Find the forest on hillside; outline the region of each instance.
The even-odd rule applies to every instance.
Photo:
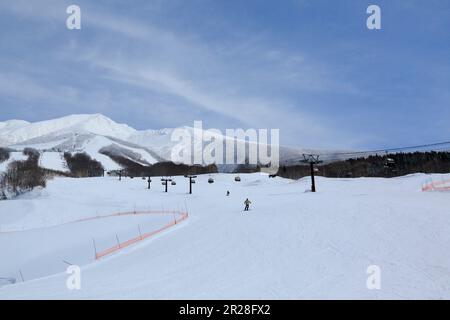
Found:
[[[388,177],[401,176],[413,173],[450,173],[450,152],[436,152],[432,151],[430,152],[399,153],[383,155],[376,155],[317,165],[316,175],[327,177]],[[281,166],[278,171],[277,175],[285,178],[296,179],[310,175],[310,167],[306,163],[293,166]]]

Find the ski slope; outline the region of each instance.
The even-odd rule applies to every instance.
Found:
[[[40,156],[39,162],[39,166],[43,168],[56,170],[59,171],[64,172],[69,171],[66,161],[65,161],[63,153],[57,152],[42,152]]]
[[[26,298],[49,299],[204,299],[217,298],[252,299],[358,298],[379,299],[450,299],[450,257],[448,251],[450,240],[450,194],[446,192],[421,192],[421,183],[434,175],[419,174],[390,179],[374,178],[346,179],[317,178],[318,193],[307,192],[310,182],[308,178],[295,181],[279,178],[271,179],[265,174],[244,174],[241,182],[234,182],[234,175],[218,174],[199,176],[192,195],[187,194],[188,186],[185,177],[175,177],[177,185],[169,187],[169,193],[164,193],[160,180],[153,177],[152,189],[148,191],[146,181],[139,179],[94,178],[84,179],[59,178],[49,182],[47,189],[37,190],[12,201],[0,201],[0,224],[3,231],[26,230],[22,232],[0,233],[0,247],[2,254],[0,277],[15,277],[18,283],[0,287],[0,299],[22,299]],[[109,239],[119,232],[135,232],[136,221],[107,219],[103,221],[62,224],[80,218],[120,211],[156,209],[175,210],[187,205],[190,218],[175,227],[99,261],[92,261],[92,244],[79,245],[97,233],[99,238]],[[81,290],[67,290],[66,285],[67,275],[61,259],[72,255],[70,263],[81,265]],[[381,290],[369,290],[366,285],[369,265],[378,265],[381,270]],[[243,213],[243,202],[247,197],[252,201],[250,213]],[[163,223],[160,217],[144,222],[151,226]],[[48,249],[31,257],[30,251],[41,246]],[[22,284],[17,270],[21,270],[25,280]],[[210,176],[216,181],[212,184],[206,183]],[[45,273],[45,277],[33,279],[36,275]]]

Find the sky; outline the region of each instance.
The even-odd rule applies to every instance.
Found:
[[[125,123],[137,129],[156,129],[168,127],[193,126],[194,120],[202,120],[205,128],[255,128],[280,129],[281,144],[311,148],[356,149],[389,148],[450,140],[450,1],[446,0],[339,0],[282,0],[278,1],[258,0],[69,0],[0,0],[0,121],[15,119],[38,121],[79,113],[101,113],[120,123]],[[81,8],[81,30],[69,30],[66,26],[66,8],[74,3]],[[369,30],[366,25],[367,7],[373,3],[381,8],[381,30]]]

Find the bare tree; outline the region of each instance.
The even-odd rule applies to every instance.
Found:
[[[90,177],[103,176],[104,172],[104,169],[101,163],[96,160],[91,158],[88,154],[84,153],[77,153],[73,155],[68,152],[64,153],[64,157],[71,172],[73,176],[78,177]]]
[[[1,163],[9,159],[10,157],[10,151],[8,149],[4,148],[0,148],[0,163]]]
[[[9,164],[6,173],[2,174],[0,178],[0,198],[6,199],[10,195],[14,196],[31,190],[38,186],[45,187],[46,185],[46,175],[44,170],[38,166],[39,157],[40,155],[38,151],[33,149],[28,148],[24,150],[24,154],[28,156],[28,159],[23,161],[15,161]]]

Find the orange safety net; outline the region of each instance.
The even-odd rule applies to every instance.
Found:
[[[132,212],[116,213],[107,216],[117,216],[137,214],[172,214],[175,216],[173,221],[158,229],[150,232],[144,233],[136,237],[123,242],[99,252],[95,252],[95,259],[97,260],[103,257],[118,251],[131,245],[160,233],[172,227],[188,218],[188,212],[168,211],[147,211],[143,212]],[[106,217],[105,215],[101,217]]]
[[[448,180],[444,180],[431,182],[426,184],[423,186],[422,187],[422,191],[449,191],[450,189],[450,179]]]

